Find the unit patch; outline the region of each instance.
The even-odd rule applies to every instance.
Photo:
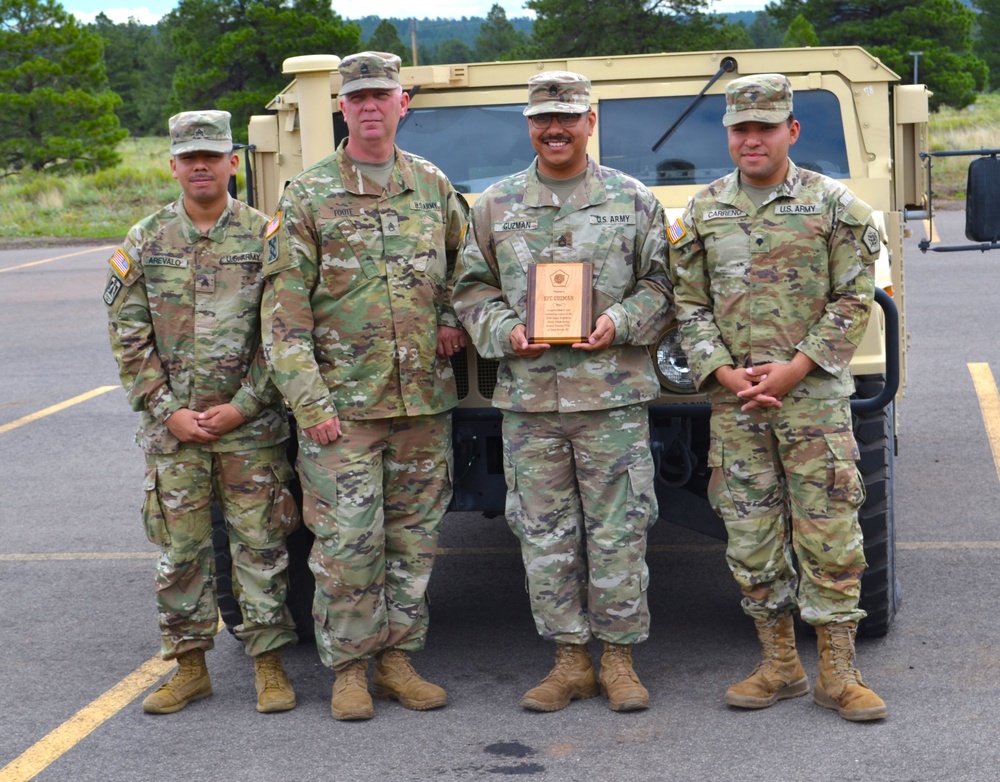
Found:
[[[268,252],[267,259],[267,263],[272,263],[278,259],[278,236],[270,236],[267,241],[267,248]]]
[[[103,295],[103,300],[107,306],[111,306],[115,301],[123,286],[122,281],[116,277],[112,276],[109,280]]]
[[[862,241],[871,255],[875,255],[878,253],[880,245],[880,238],[877,229],[870,225],[867,225],[862,235]]]
[[[128,256],[124,253],[122,249],[118,248],[109,260],[110,265],[114,268],[121,277],[125,278],[128,274],[131,268],[131,262]]]
[[[686,236],[686,230],[680,219],[676,219],[667,229],[667,237],[672,244],[676,244],[677,243]]]

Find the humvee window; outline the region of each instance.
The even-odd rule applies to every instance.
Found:
[[[527,131],[522,104],[510,105],[470,106],[427,109],[410,109],[397,134],[397,144],[401,148],[430,160],[442,170],[460,193],[480,193],[496,181],[527,168],[535,156]]]
[[[734,165],[728,153],[725,129],[721,122],[725,108],[724,95],[708,95],[655,153],[650,150],[659,137],[691,103],[691,96],[660,97],[601,100],[599,104],[600,154],[602,164],[619,169],[635,177],[648,186],[707,184],[733,170]],[[850,174],[839,101],[828,91],[803,91],[795,95],[795,115],[804,129],[790,154],[796,164],[834,178],[848,178]]]

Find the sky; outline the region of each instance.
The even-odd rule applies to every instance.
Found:
[[[377,14],[381,17],[405,18],[409,16],[439,18],[485,17],[496,1],[503,7],[508,18],[534,16],[533,12],[524,8],[524,0],[437,0],[432,4],[428,3],[424,11],[415,9],[413,0],[379,0]],[[102,10],[113,22],[126,22],[131,16],[142,24],[152,24],[177,5],[177,0],[134,0],[134,5],[118,0],[62,0],[62,5],[82,21],[89,22]],[[711,0],[710,11],[717,13],[747,10],[761,10],[768,0]],[[358,14],[358,0],[332,0],[332,7],[344,19],[353,19],[370,14],[371,10]]]

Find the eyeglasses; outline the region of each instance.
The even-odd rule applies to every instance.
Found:
[[[546,129],[552,124],[553,120],[557,120],[560,126],[566,128],[575,127],[578,123],[583,115],[579,113],[544,113],[530,116],[529,120],[534,128],[539,129]]]

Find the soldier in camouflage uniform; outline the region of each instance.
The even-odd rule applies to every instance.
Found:
[[[536,75],[529,81],[528,128],[537,156],[531,167],[488,188],[475,204],[455,286],[454,307],[482,357],[501,359],[493,404],[503,410],[502,426],[508,521],[521,543],[533,613],[539,634],[556,642],[556,665],[540,684],[523,695],[521,705],[530,710],[553,711],[564,708],[572,699],[593,697],[599,690],[587,644],[592,635],[604,641],[599,684],[616,712],[648,708],[649,696],[632,668],[631,647],[648,638],[646,531],[657,517],[646,403],[658,396],[659,386],[646,346],[654,342],[670,318],[663,211],[657,199],[640,183],[618,171],[597,165],[585,152],[597,118],[590,106],[590,82],[579,74],[555,71]],[[529,342],[526,336],[529,265],[592,262],[594,324],[588,336],[570,345]]]
[[[210,509],[213,495],[221,506],[229,531],[236,594],[244,621],[234,630],[255,662],[258,712],[284,711],[295,707],[295,694],[283,670],[280,648],[296,642],[293,621],[286,607],[288,555],[285,540],[300,520],[287,484],[292,475],[282,443],[290,436],[281,397],[269,378],[260,343],[259,310],[263,281],[261,252],[267,216],[228,196],[227,185],[239,162],[232,150],[228,111],[197,111],[170,117],[171,169],[184,193],[178,200],[136,224],[112,258],[105,292],[111,343],[130,406],[142,414],[137,439],[147,456],[143,522],[150,541],[160,547],[156,586],[164,658],[179,660],[174,676],[142,702],[147,713],[171,713],[213,693],[203,654],[213,647],[218,622]]]
[[[765,657],[748,678],[728,689],[725,702],[740,708],[760,708],[807,693],[810,687],[795,648],[793,611],[817,629],[821,665],[814,701],[852,721],[884,718],[886,704],[864,684],[853,662],[857,621],[866,615],[859,607],[860,579],[866,564],[858,515],[864,496],[848,398],[855,388],[848,366],[866,328],[875,292],[871,268],[881,245],[871,208],[837,181],[793,165],[787,154],[801,130],[792,113],[792,88],[786,76],[768,74],[738,78],[727,86],[724,122],[736,170],[696,194],[682,218],[667,229],[680,330],[696,383],[707,391],[712,404],[709,499],[728,527],[727,561],[743,593],[742,609],[753,618]]]
[[[322,662],[336,671],[330,708],[335,719],[356,720],[374,716],[367,681],[368,659],[375,657],[374,693],[420,711],[446,705],[445,690],[418,677],[406,653],[424,648],[428,625],[427,591],[443,516],[452,496],[451,410],[458,402],[450,356],[462,350],[466,340],[450,304],[451,276],[467,217],[465,203],[441,171],[427,161],[395,147],[395,132],[410,97],[400,89],[398,56],[367,51],[345,58],[338,66],[343,79],[338,101],[350,133],[335,153],[299,175],[287,186],[268,237],[263,337],[277,384],[293,409],[300,431],[298,468],[304,491],[303,520],[317,536],[309,561],[317,582],[314,605],[317,645]]]

